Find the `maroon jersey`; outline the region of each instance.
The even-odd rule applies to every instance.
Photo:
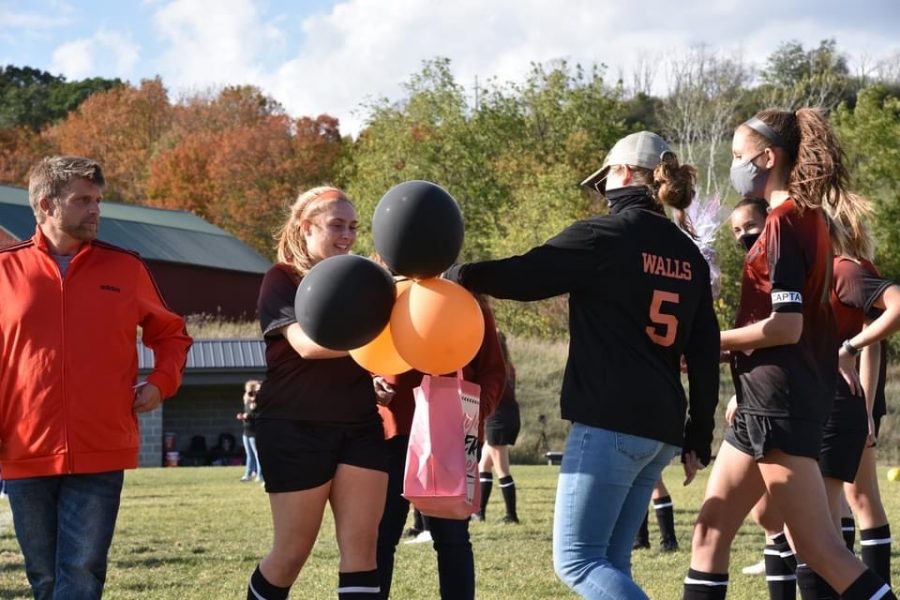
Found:
[[[877,318],[883,312],[874,306],[875,302],[893,282],[881,277],[877,269],[870,261],[862,260],[858,262],[846,257],[834,257],[834,283],[831,295],[831,304],[837,323],[839,340],[850,339],[862,330],[865,320]],[[878,416],[885,414],[886,408],[884,394],[886,356],[887,348],[886,342],[882,342],[882,359],[873,415]],[[838,377],[836,395],[837,400],[854,397],[842,377]]]
[[[336,425],[361,425],[379,421],[371,375],[348,356],[330,359],[303,359],[279,331],[283,327],[297,322],[294,309],[294,298],[301,279],[289,265],[275,264],[264,276],[258,300],[258,312],[266,347],[267,373],[257,398],[258,419],[286,419]]]
[[[791,198],[770,211],[761,236],[749,251],[744,264],[740,307],[736,319],[736,327],[748,325],[766,318],[773,312],[795,312],[803,314],[803,329],[799,342],[793,344],[733,353],[732,367],[739,404],[744,413],[823,422],[830,410],[837,372],[838,337],[829,301],[832,263],[831,245],[825,215],[818,209],[800,210]]]

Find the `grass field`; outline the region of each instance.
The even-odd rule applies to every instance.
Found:
[[[105,599],[207,600],[245,597],[246,582],[257,561],[270,549],[271,526],[266,495],[257,484],[237,482],[243,470],[237,467],[202,468],[144,469],[128,473],[112,554]],[[551,522],[558,466],[514,466],[520,502],[521,525],[502,525],[498,520],[502,513],[502,498],[492,498],[486,523],[473,523],[471,529],[476,559],[478,598],[484,600],[574,598],[553,574],[551,559]],[[690,530],[702,497],[708,470],[690,487],[681,487],[680,468],[672,465],[664,474],[675,504],[677,533],[682,549],[674,554],[662,554],[655,549],[639,551],[634,555],[634,577],[654,600],[680,599],[681,582],[689,563]],[[398,549],[393,598],[416,600],[438,598],[435,555],[429,544],[401,545]],[[328,515],[315,550],[293,589],[292,598],[324,599],[336,597],[337,555],[332,522]],[[750,522],[739,533],[733,550],[730,599],[766,598],[764,578],[741,575],[740,568],[761,558],[762,536]],[[30,597],[23,565],[10,522],[8,503],[0,500],[0,600]],[[894,532],[900,531],[900,483],[887,481],[881,468],[881,482]],[[895,544],[893,580],[900,583],[900,562]],[[654,520],[651,516],[651,538],[658,538]]]

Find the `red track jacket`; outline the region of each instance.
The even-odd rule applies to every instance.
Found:
[[[159,388],[164,399],[176,393],[191,340],[180,317],[168,310],[147,268],[137,254],[97,241],[84,244],[74,257],[63,279],[39,227],[33,238],[0,251],[0,464],[3,479],[111,471],[137,467],[140,439],[137,417],[132,408],[137,372],[136,337],[138,325],[143,329],[143,343],[155,351],[155,369],[147,380]]]

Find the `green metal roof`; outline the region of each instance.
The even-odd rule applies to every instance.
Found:
[[[270,262],[241,241],[192,213],[109,202],[102,202],[101,217],[98,239],[137,252],[145,259],[215,268],[242,272],[263,273],[271,266]],[[0,227],[22,241],[33,236],[36,223],[28,198],[27,190],[19,187],[0,185]]]

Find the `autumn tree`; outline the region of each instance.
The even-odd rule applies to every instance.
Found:
[[[161,80],[157,78],[143,81],[136,87],[129,85],[117,87],[105,92],[92,95],[63,121],[49,130],[50,139],[63,153],[88,156],[97,160],[103,165],[108,184],[106,193],[111,198],[130,203],[141,203],[147,198],[147,181],[151,159],[160,141],[168,131],[172,121],[172,108]]]
[[[46,137],[28,127],[22,126],[0,129],[0,183],[25,186],[29,169],[42,157],[54,153],[55,149]]]
[[[279,104],[252,86],[226,87],[215,94],[205,93],[188,98],[174,107],[173,126],[149,165],[148,202],[154,206],[191,211],[222,227],[266,255],[272,256],[272,229],[283,218],[283,210],[301,190],[334,179],[334,167],[340,155],[342,143],[337,121],[329,116],[290,118]]]

